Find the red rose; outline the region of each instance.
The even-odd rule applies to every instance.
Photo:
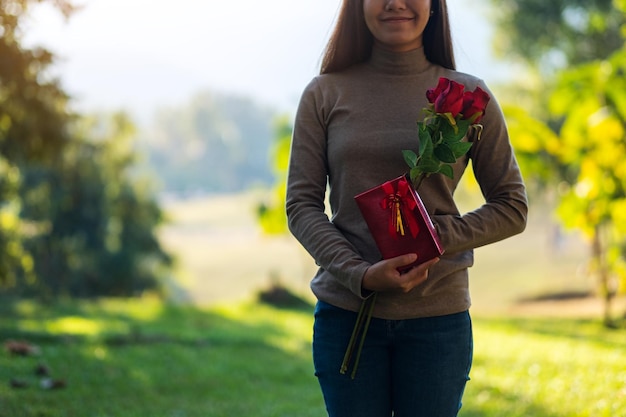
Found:
[[[427,99],[432,103],[434,103],[435,112],[441,114],[450,113],[453,118],[457,116],[463,110],[463,96],[464,86],[461,84],[446,78],[441,77],[436,88],[427,90]]]
[[[483,90],[479,87],[478,87],[472,92],[466,91],[463,96],[463,107],[461,112],[464,119],[472,119],[474,123],[479,123],[484,115],[486,107],[491,97]]]
[[[434,103],[437,98],[441,93],[443,91],[447,88],[449,84],[449,80],[446,78],[440,77],[442,78],[439,78],[438,84],[435,88],[429,89],[427,90],[426,94],[427,98],[430,103]]]

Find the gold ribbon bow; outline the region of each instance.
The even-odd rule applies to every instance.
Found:
[[[412,212],[418,206],[413,198],[409,189],[410,185],[406,179],[400,179],[397,184],[396,190],[392,181],[388,181],[381,186],[386,195],[380,202],[381,208],[388,210],[390,213],[388,230],[390,235],[395,238],[399,235],[405,236],[405,222],[408,226],[412,237],[416,238],[419,232],[419,226]]]

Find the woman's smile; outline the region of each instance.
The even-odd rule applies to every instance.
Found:
[[[399,23],[410,22],[414,20],[414,17],[413,17],[391,16],[393,17],[385,17],[381,18],[382,21],[386,23]]]
[[[401,2],[388,3],[381,0],[364,0],[363,9],[366,24],[377,44],[383,48],[399,52],[407,51],[421,47],[423,34],[430,17],[430,0],[412,0]]]

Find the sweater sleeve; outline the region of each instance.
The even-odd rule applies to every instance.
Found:
[[[325,210],[325,197],[328,180],[327,139],[327,116],[329,109],[324,107],[323,94],[315,78],[305,89],[302,95],[295,119],[287,181],[286,209],[289,229],[294,236],[310,254],[319,266],[330,273],[343,285],[349,289],[357,296],[362,297],[361,290],[362,279],[370,264],[362,259],[358,252],[328,217]]]
[[[522,232],[526,227],[528,205],[524,183],[510,143],[504,116],[499,105],[482,81],[479,86],[489,93],[491,98],[482,121],[483,129],[480,139],[476,138],[470,152],[474,174],[486,202],[474,211],[461,215],[440,214],[436,213],[433,218],[447,253],[453,253],[475,248],[499,241]]]

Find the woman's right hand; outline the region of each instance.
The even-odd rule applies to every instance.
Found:
[[[417,258],[417,254],[408,254],[393,258],[382,260],[371,266],[366,272],[362,282],[363,289],[378,292],[394,292],[392,291],[407,293],[417,286],[425,281],[428,277],[428,271],[430,267],[438,262],[440,258],[435,258],[414,267],[403,273],[399,273],[399,269],[414,262]]]

